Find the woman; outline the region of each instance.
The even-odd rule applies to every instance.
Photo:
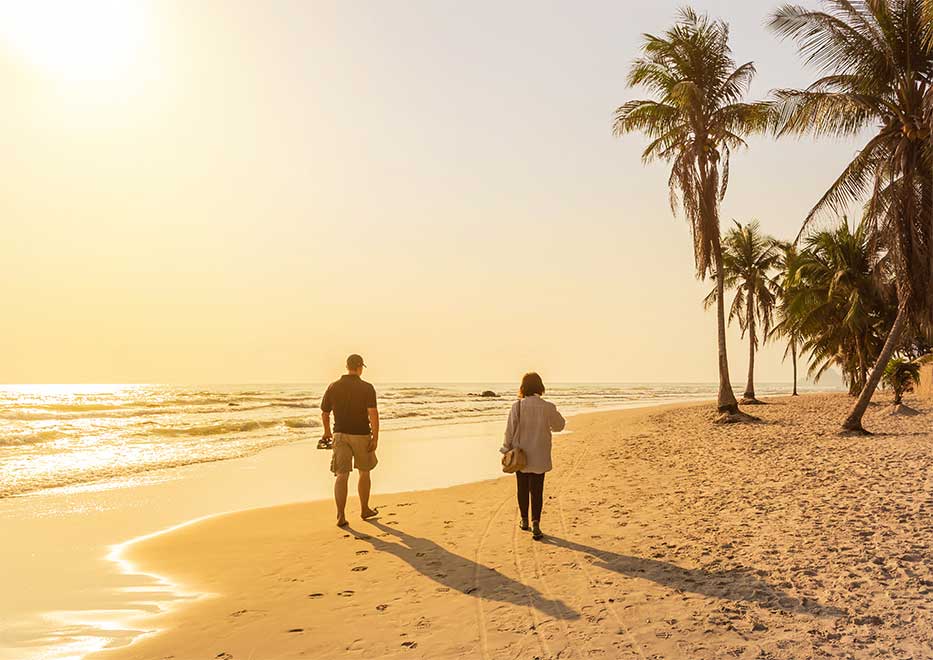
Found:
[[[513,404],[508,420],[503,447],[499,450],[504,453],[515,447],[521,448],[526,456],[526,466],[516,474],[518,503],[521,516],[521,530],[533,529],[533,539],[538,540],[544,537],[539,526],[543,503],[544,474],[552,469],[551,453],[552,433],[564,430],[565,421],[554,404],[541,398],[546,391],[541,378],[536,372],[524,374],[519,391],[519,400]],[[529,499],[532,525],[529,527]]]

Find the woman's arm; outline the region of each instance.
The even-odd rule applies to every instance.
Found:
[[[505,431],[503,445],[500,449],[500,453],[505,453],[512,449],[516,433],[517,434],[518,418],[517,408],[521,401],[517,401],[513,406],[510,411]]]
[[[549,422],[552,432],[561,432],[565,427],[565,420],[556,407],[552,403],[549,418]]]

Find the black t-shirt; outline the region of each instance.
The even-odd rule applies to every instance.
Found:
[[[322,411],[327,412],[333,411],[335,417],[333,431],[356,435],[369,435],[371,432],[368,415],[368,408],[377,408],[375,388],[371,384],[362,380],[359,376],[346,374],[327,388],[320,405]]]

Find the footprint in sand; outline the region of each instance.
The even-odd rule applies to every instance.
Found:
[[[388,605],[386,604],[380,604],[376,606],[376,610],[382,612],[380,611],[385,611],[388,607]]]
[[[357,552],[356,550],[356,555],[364,555],[368,554],[369,551],[367,550],[358,550]]]
[[[315,593],[308,594],[308,598],[315,599],[323,597],[325,595],[322,593],[317,592]]]
[[[352,590],[346,590],[338,592],[338,596],[345,597],[349,597],[353,596],[355,592]]]
[[[231,613],[230,616],[234,617],[238,617],[248,612],[248,610],[242,609],[244,610],[239,610]]]
[[[364,566],[357,566],[350,569],[355,572],[359,572],[367,570],[368,567]]]
[[[411,641],[401,642],[401,646],[406,648],[413,649],[417,647],[418,646],[417,642]]]
[[[233,660],[233,655],[226,652],[221,652],[214,657],[218,659],[219,660]]]
[[[290,629],[286,632],[291,633],[302,633],[304,629],[300,628],[293,628],[295,629]]]

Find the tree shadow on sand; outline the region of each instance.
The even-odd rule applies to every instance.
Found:
[[[699,568],[689,569],[667,562],[619,554],[548,535],[543,542],[550,545],[581,553],[596,558],[590,565],[630,577],[645,579],[674,590],[694,593],[707,597],[726,600],[752,602],[762,607],[776,612],[795,613],[834,617],[845,616],[845,612],[835,607],[823,605],[809,598],[798,599],[762,580],[748,569],[739,568],[720,571]]]
[[[388,535],[396,538],[399,542],[388,541],[351,528],[347,528],[357,539],[364,540],[371,544],[374,550],[394,555],[428,578],[447,588],[487,600],[507,602],[519,606],[532,605],[546,615],[557,619],[570,620],[578,619],[580,615],[562,601],[548,599],[532,587],[508,577],[497,570],[477,563],[472,560],[449,551],[429,539],[412,535],[374,520],[365,521]]]

